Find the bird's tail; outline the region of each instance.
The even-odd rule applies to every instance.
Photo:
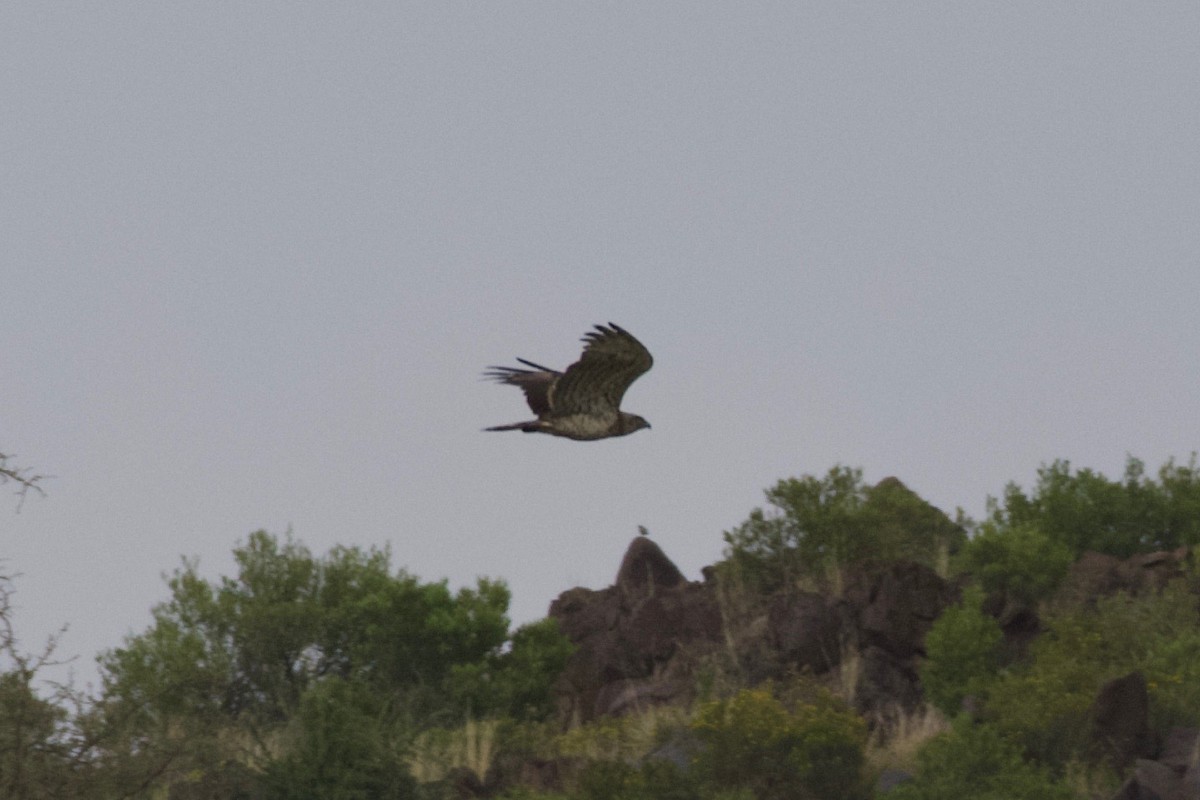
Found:
[[[502,431],[519,430],[525,432],[538,432],[540,429],[540,422],[537,420],[529,421],[491,427],[485,428],[484,431]]]

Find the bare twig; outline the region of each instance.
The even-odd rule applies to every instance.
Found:
[[[16,493],[19,498],[17,509],[19,513],[30,488],[42,496],[46,495],[44,490],[38,483],[45,480],[47,476],[41,475],[30,475],[28,469],[10,467],[8,463],[10,456],[0,452],[0,485],[11,481],[15,482],[19,487]]]

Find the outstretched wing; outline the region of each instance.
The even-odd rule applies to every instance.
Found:
[[[549,412],[551,408],[549,394],[554,382],[562,373],[519,358],[519,362],[534,369],[525,369],[495,366],[489,367],[484,376],[495,381],[519,387],[524,392],[528,404],[533,412],[539,416]]]
[[[551,387],[548,398],[555,416],[579,414],[605,416],[616,415],[625,392],[634,381],[652,367],[653,360],[648,350],[629,333],[613,323],[606,326],[598,325],[583,337],[586,346],[580,359],[569,367]]]

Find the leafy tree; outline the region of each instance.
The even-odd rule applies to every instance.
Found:
[[[46,681],[43,676],[45,668],[64,663],[56,657],[59,637],[51,636],[39,651],[29,652],[20,646],[13,619],[14,580],[9,574],[0,573],[0,797],[16,800],[82,796],[90,785],[95,754],[94,741],[78,733],[74,723],[85,698],[70,686]]]
[[[1018,745],[1004,738],[994,726],[976,725],[964,720],[959,722],[952,730],[929,741],[918,754],[918,769],[913,779],[896,787],[887,796],[896,800],[961,800],[968,797],[974,800],[1071,800],[1075,795],[1069,788],[1054,779],[1047,770],[1025,760]]]
[[[506,613],[510,593],[502,583],[486,580],[452,593],[443,582],[423,583],[402,570],[392,571],[388,550],[336,547],[321,559],[290,537],[278,539],[260,530],[234,552],[238,575],[210,581],[199,576],[196,563],[186,561],[169,579],[171,598],[154,609],[152,627],[101,657],[104,697],[98,708],[109,725],[122,727],[126,760],[156,758],[165,777],[221,772],[231,760],[266,772],[278,796],[295,796],[301,786],[323,786],[332,795],[354,796],[360,778],[373,786],[400,786],[393,775],[368,769],[358,755],[394,751],[402,727],[460,721],[480,703],[490,712],[542,713],[548,709],[549,686],[565,657],[565,641],[555,628],[545,624],[526,627],[510,638]],[[359,742],[352,753],[340,747],[346,727],[371,732],[372,744]],[[465,691],[463,675],[475,676],[473,691]]]
[[[925,639],[927,658],[921,667],[920,676],[926,698],[949,717],[961,711],[962,700],[968,695],[981,692],[996,676],[999,664],[999,649],[1004,635],[995,619],[982,611],[983,593],[978,587],[969,587],[964,594],[960,605],[946,609],[934,623]]]
[[[943,512],[930,504],[894,477],[888,477],[869,489],[864,510],[871,519],[873,530],[874,559],[887,561],[905,559],[936,567],[941,558],[957,552],[966,541],[966,532],[962,523],[953,521]]]
[[[1133,457],[1127,459],[1123,481],[1113,481],[1090,469],[1072,471],[1068,460],[1058,460],[1039,469],[1037,484],[1029,495],[1013,482],[1006,487],[1002,502],[991,501],[990,506],[992,521],[1005,528],[1032,527],[1065,546],[1076,557],[1088,549],[1124,558],[1135,553],[1200,544],[1200,473],[1194,453],[1186,466],[1176,464],[1172,458],[1160,469],[1157,482],[1146,476],[1143,462]]]
[[[1033,524],[1002,525],[987,521],[965,546],[958,560],[960,569],[974,576],[988,593],[1000,593],[1017,602],[1033,604],[1049,595],[1061,582],[1073,560],[1073,552],[1066,544],[1049,536]]]
[[[965,531],[894,478],[889,478],[870,488],[863,483],[861,470],[840,466],[833,467],[823,479],[810,476],[782,480],[765,493],[772,510],[754,509],[745,523],[725,533],[727,566],[734,569],[755,588],[766,591],[792,586],[803,576],[824,577],[837,574],[840,569],[857,562],[913,559],[934,567],[940,552],[956,549],[965,538]]]
[[[518,628],[512,635],[510,649],[489,654],[482,661],[454,665],[451,676],[452,693],[456,699],[456,705],[467,708],[473,716],[508,716],[526,719],[543,719],[553,712],[553,696],[548,690],[555,678],[562,670],[574,647],[560,631],[557,620],[548,618]]]

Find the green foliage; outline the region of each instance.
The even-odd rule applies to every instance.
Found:
[[[69,773],[69,763],[63,748],[55,747],[65,715],[61,708],[37,696],[30,684],[32,675],[18,668],[0,674],[0,797],[53,797]]]
[[[918,769],[913,779],[900,785],[888,794],[889,800],[1001,800],[1070,800],[1075,796],[1068,787],[1052,778],[1046,770],[1023,759],[1019,746],[1004,738],[996,728],[986,725],[974,725],[963,720],[951,731],[933,739],[923,747],[918,757]]]
[[[1033,644],[1031,660],[1021,668],[1012,670],[991,686],[985,711],[997,726],[1043,762],[1058,767],[1072,759],[1085,758],[1089,710],[1102,683],[1138,669],[1146,676],[1151,703],[1152,725],[1161,732],[1174,725],[1200,725],[1200,619],[1195,598],[1183,581],[1176,581],[1160,593],[1135,598],[1122,594],[1098,600],[1094,610],[1078,609],[1050,616],[1045,620],[1048,630]]]
[[[659,760],[649,760],[637,765],[619,761],[597,761],[589,764],[580,777],[578,795],[581,800],[696,800],[700,791],[693,778],[670,762]]]
[[[867,490],[867,498],[864,510],[869,519],[872,533],[872,558],[882,561],[911,560],[936,568],[941,557],[958,551],[967,540],[964,527],[924,500],[895,477],[888,477]]]
[[[16,800],[85,796],[93,786],[94,743],[78,725],[78,711],[85,698],[69,686],[47,682],[43,672],[47,667],[62,663],[56,656],[57,637],[51,637],[39,652],[30,652],[21,647],[13,621],[15,587],[13,577],[0,570],[0,797]]]
[[[999,664],[999,649],[1004,635],[995,619],[982,611],[983,593],[978,587],[971,587],[964,591],[962,602],[957,606],[946,609],[934,623],[926,637],[925,644],[927,659],[921,667],[920,676],[926,698],[947,716],[958,714],[965,696],[980,693],[996,678]]]
[[[1003,525],[990,522],[984,524],[966,545],[959,559],[960,569],[974,576],[988,593],[1002,593],[1010,599],[1032,605],[1052,593],[1063,579],[1073,560],[1073,553],[1067,545],[1050,537],[1033,524]]]
[[[453,767],[487,775],[489,766],[530,757],[563,758],[583,769],[572,796],[592,800],[756,800],[863,797],[864,721],[807,681],[786,692],[759,688],[698,705],[690,725],[684,708],[660,708],[619,719],[603,719],[560,736],[551,733],[552,686],[572,650],[552,619],[509,631],[507,586],[484,579],[457,592],[392,568],[388,550],[338,547],[319,557],[297,542],[258,531],[234,551],[236,574],[210,581],[188,560],[168,579],[169,599],[154,608],[152,625],[101,657],[102,691],[95,699],[38,681],[37,672],[52,661],[52,644],[39,656],[20,652],[12,631],[9,581],[0,573],[0,797],[163,797],[176,791],[193,798],[429,798],[453,791]],[[860,470],[836,466],[824,476],[782,480],[766,492],[767,504],[726,535],[726,569],[758,593],[834,578],[854,562],[908,559],[938,567],[952,551],[979,584],[939,618],[928,635],[921,679],[930,702],[953,714],[967,693],[980,697],[982,725],[959,724],[921,749],[915,779],[893,792],[898,800],[1064,798],[1071,794],[1050,775],[1078,768],[1095,775],[1088,751],[1089,710],[1103,682],[1138,669],[1147,677],[1153,728],[1200,725],[1200,617],[1195,596],[1181,580],[1156,595],[1099,599],[1093,606],[1042,614],[1048,632],[1035,642],[1026,661],[998,669],[999,627],[981,610],[985,591],[1032,604],[1050,596],[1075,556],[1088,549],[1119,555],[1200,542],[1200,473],[1194,456],[1185,466],[1167,462],[1152,479],[1133,457],[1119,482],[1059,460],[1043,468],[1029,493],[1011,483],[969,544],[961,527],[892,478],[866,487]],[[662,744],[664,731],[696,748],[688,768],[647,757]],[[509,800],[566,800],[516,788]]]
[[[554,792],[543,792],[534,790],[524,787],[514,787],[507,790],[498,796],[498,800],[573,800],[565,794]]]
[[[820,574],[828,569],[846,564],[867,554],[861,548],[867,536],[866,521],[863,511],[867,494],[860,470],[835,465],[822,480],[812,476],[782,480],[766,492],[767,499],[776,511],[768,513],[756,508],[745,523],[725,534],[727,557],[753,585],[766,591],[791,586],[803,575]]]
[[[380,765],[385,751],[392,762],[402,734],[412,736],[421,725],[460,721],[475,709],[523,716],[549,713],[549,687],[565,660],[568,645],[553,623],[534,623],[509,636],[508,590],[502,583],[486,580],[452,593],[443,582],[423,583],[402,570],[392,571],[387,550],[336,547],[321,559],[293,540],[258,532],[234,552],[239,574],[214,581],[201,578],[194,563],[186,562],[170,579],[171,598],[154,609],[154,625],[100,658],[105,692],[97,712],[124,736],[121,748],[129,758],[155,759],[189,775],[220,772],[229,760],[267,766],[268,782],[277,797],[305,797],[306,787],[322,787],[318,796],[406,796],[408,784]]]
[[[1005,528],[1033,527],[1069,549],[1074,557],[1089,549],[1123,558],[1136,553],[1200,544],[1200,472],[1194,453],[1185,467],[1170,460],[1159,470],[1157,481],[1146,477],[1143,461],[1128,457],[1123,480],[1113,482],[1089,468],[1072,472],[1068,460],[1058,460],[1039,469],[1037,485],[1029,496],[1013,482],[1006,487],[1002,503],[991,502],[992,521]]]
[[[855,562],[911,559],[934,567],[941,552],[956,549],[966,537],[963,529],[892,477],[871,488],[863,483],[861,470],[838,465],[832,468],[823,479],[810,476],[782,480],[765,493],[772,510],[754,509],[746,522],[725,534],[727,564],[754,588],[763,592],[792,586],[803,576],[825,577]]]
[[[540,719],[549,716],[554,708],[551,687],[573,650],[573,646],[561,632],[555,619],[548,618],[518,628],[512,635],[510,648],[504,652],[492,653],[480,661],[455,665],[452,669],[450,685],[456,704],[467,708],[475,716],[508,716],[524,719]]]
[[[367,686],[333,677],[318,682],[305,693],[287,734],[286,755],[270,764],[262,783],[266,798],[273,800],[305,800],[316,797],[332,800],[403,800],[417,797],[416,785],[404,766],[403,751],[406,730],[385,709],[381,710],[375,695]]]
[[[791,710],[764,689],[743,690],[732,697],[700,705],[691,727],[703,746],[695,760],[696,775],[713,790],[750,790],[758,800],[781,798],[851,798],[863,795],[862,783],[863,751],[867,736],[865,722],[826,692],[817,693]]]
[[[234,553],[240,574],[213,584],[199,577],[194,563],[186,563],[169,581],[173,598],[154,609],[154,626],[101,658],[108,696],[122,698],[132,707],[162,716],[175,713],[249,715],[263,722],[289,717],[311,683],[325,674],[364,681],[384,691],[401,691],[430,707],[447,701],[447,679],[454,667],[483,661],[497,653],[506,640],[508,591],[505,585],[485,580],[452,594],[443,582],[424,584],[402,571],[392,574],[387,551],[337,547],[323,560],[289,538],[282,543],[261,531]]]

